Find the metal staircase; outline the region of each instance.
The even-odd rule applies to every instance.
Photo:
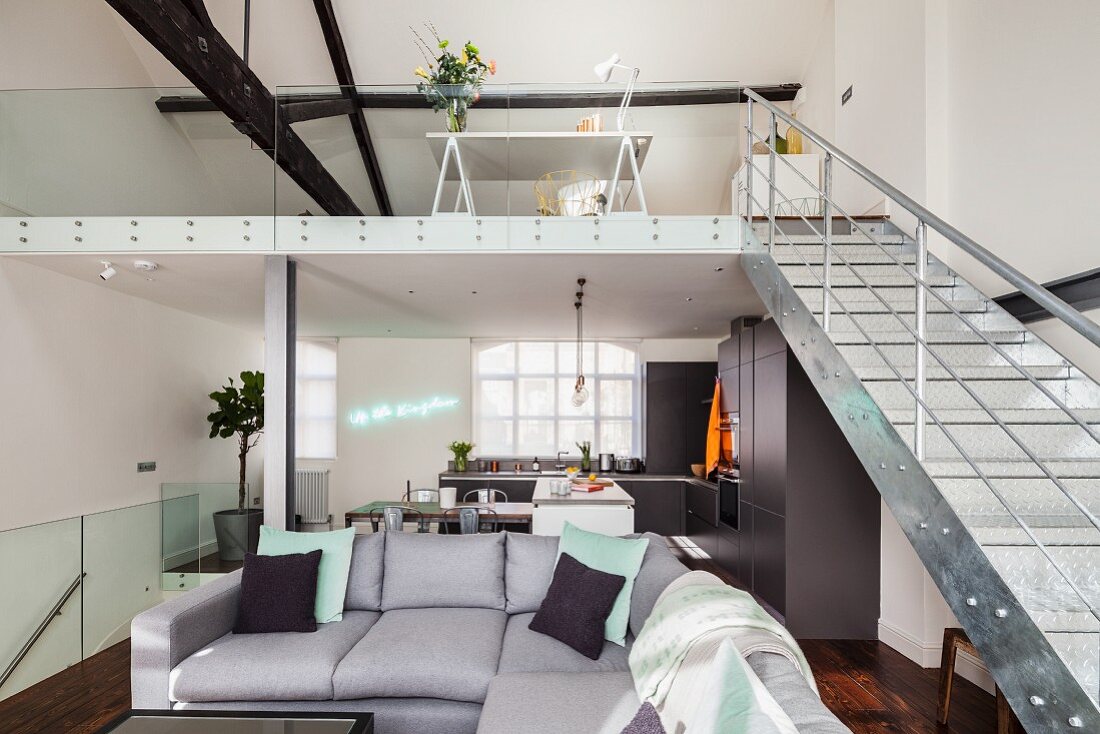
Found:
[[[1100,386],[926,250],[929,228],[964,251],[1100,347],[1100,327],[909,198],[823,138],[748,89],[747,148],[761,140],[772,148],[766,172],[746,158],[768,190],[752,192],[753,175],[747,176],[747,239],[741,263],[775,320],[945,598],[977,646],[1002,691],[1029,732],[1100,730]],[[805,202],[792,202],[774,185],[776,165],[789,165],[769,141],[753,132],[754,107],[764,107],[772,132],[778,120],[794,126],[826,155],[823,187],[802,178],[820,194],[819,216],[807,218]],[[836,162],[916,218],[912,237],[883,219],[874,222],[850,216],[832,197],[832,173]]]

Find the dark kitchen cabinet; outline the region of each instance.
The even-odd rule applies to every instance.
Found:
[[[740,564],[740,542],[741,534],[728,529],[725,525],[720,525],[718,529],[718,552],[716,558],[719,565],[740,579],[740,574],[730,569],[738,569]]]
[[[452,475],[440,476],[439,486],[454,486],[457,490],[456,494],[458,501],[462,501],[467,492],[475,490],[488,488],[501,490],[506,494],[509,502],[531,502],[536,482],[533,478],[502,476],[498,477],[456,478]]]
[[[738,347],[718,347],[727,360],[736,352],[737,365],[721,362],[723,392],[736,390],[738,395],[722,405],[737,405],[739,413],[740,525],[736,531],[719,524],[715,560],[783,615],[787,626],[797,638],[876,639],[880,590],[880,496],[838,426],[773,320],[767,320],[730,338]],[[701,520],[691,527],[705,537]],[[726,378],[736,370],[737,382]],[[685,506],[692,507],[690,494]]]
[[[754,590],[766,601],[780,613],[786,615],[786,593],[787,589],[786,564],[786,539],[785,518],[759,508],[754,508],[753,521]],[[822,614],[827,614],[829,610],[819,610]]]
[[[712,558],[717,558],[719,553],[718,542],[718,531],[716,527],[706,522],[688,510],[685,517],[685,537],[693,544]]]
[[[705,459],[706,432],[717,369],[715,362],[647,362],[645,372],[645,450],[646,472],[658,474],[686,474],[692,463],[702,463]]]
[[[787,430],[787,352],[780,352],[756,361],[754,373],[754,403],[767,408],[753,413],[753,428],[754,440],[752,458],[753,470],[753,504],[779,515],[784,515],[787,486],[786,464],[788,447]]]
[[[738,413],[740,409],[739,403],[740,397],[738,386],[740,378],[740,368],[735,367],[722,370],[719,374],[722,387],[720,395],[720,413]]]
[[[634,517],[635,533],[651,532],[664,536],[681,536],[684,531],[682,526],[683,516],[684,482],[680,480],[616,480],[623,489],[635,499]]]

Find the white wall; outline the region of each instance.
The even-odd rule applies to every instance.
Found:
[[[161,482],[234,482],[237,475],[235,444],[207,438],[208,393],[238,371],[262,366],[261,337],[113,291],[90,270],[87,283],[20,261],[0,257],[0,340],[5,354],[0,361],[0,465],[4,470],[0,488],[0,532],[0,547],[0,588],[14,592],[0,594],[0,658],[8,661],[83,566],[86,582],[0,695],[6,696],[81,658],[82,618],[84,654],[91,654],[133,614],[161,600],[161,517],[158,505],[120,509],[161,499]],[[251,455],[250,482],[259,484],[263,444]],[[136,463],[156,460],[156,472],[137,474]],[[84,520],[60,520],[95,513]]]
[[[414,487],[436,487],[438,474],[445,470],[451,455],[446,446],[454,440],[470,440],[472,433],[472,410],[471,343],[469,339],[406,339],[346,338],[338,341],[338,404],[337,415],[338,457],[335,461],[299,460],[298,466],[330,468],[330,510],[338,526],[345,512],[374,500],[398,498],[404,491],[406,480],[411,480]],[[459,398],[460,404],[453,409],[445,409],[423,418],[391,419],[376,425],[352,426],[347,417],[352,410],[405,402],[419,402],[434,396]],[[717,359],[717,339],[649,339],[641,341],[640,350],[642,361],[713,361]]]
[[[4,468],[4,481],[0,486],[0,530],[160,499],[160,483],[234,481],[237,475],[235,444],[207,438],[208,393],[244,369],[262,369],[262,337],[113,291],[90,271],[87,283],[18,260],[0,258],[0,341],[7,357],[0,361],[0,388],[5,419],[0,422],[0,463]],[[137,474],[137,461],[156,460],[156,472]],[[260,452],[251,458],[251,482],[259,481]]]
[[[387,339],[357,338],[339,340],[337,388],[338,397],[337,458],[335,462],[298,462],[304,466],[331,466],[330,487],[330,510],[339,526],[346,511],[377,499],[398,499],[404,493],[406,480],[411,480],[414,487],[438,487],[437,474],[445,469],[450,455],[447,445],[456,440],[470,440],[471,351],[469,339]],[[386,422],[355,427],[348,420],[349,411],[405,402],[417,403],[434,396],[459,398],[459,406],[420,418],[391,419]]]

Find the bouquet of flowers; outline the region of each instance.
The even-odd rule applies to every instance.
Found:
[[[411,29],[427,66],[417,66],[413,73],[423,80],[416,85],[436,112],[443,110],[447,113],[448,131],[465,132],[468,107],[477,101],[480,89],[486,77],[497,73],[495,60],[482,61],[479,48],[468,40],[457,53],[451,50],[449,40],[441,38],[433,25],[429,22],[424,25],[436,43],[433,48],[415,29]]]

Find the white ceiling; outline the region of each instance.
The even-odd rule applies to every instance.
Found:
[[[573,298],[577,277],[586,276],[585,331],[591,337],[675,338],[720,337],[728,333],[731,318],[765,312],[735,254],[528,254],[524,253],[464,254],[351,254],[304,255],[295,258],[298,263],[298,323],[301,336],[480,337],[567,337],[576,331]],[[257,332],[263,329],[263,255],[228,254],[220,255],[150,255],[161,267],[149,280],[132,268],[132,256],[113,260],[119,274],[107,283],[99,280],[100,256],[88,255],[27,256],[20,259],[93,284]]]

